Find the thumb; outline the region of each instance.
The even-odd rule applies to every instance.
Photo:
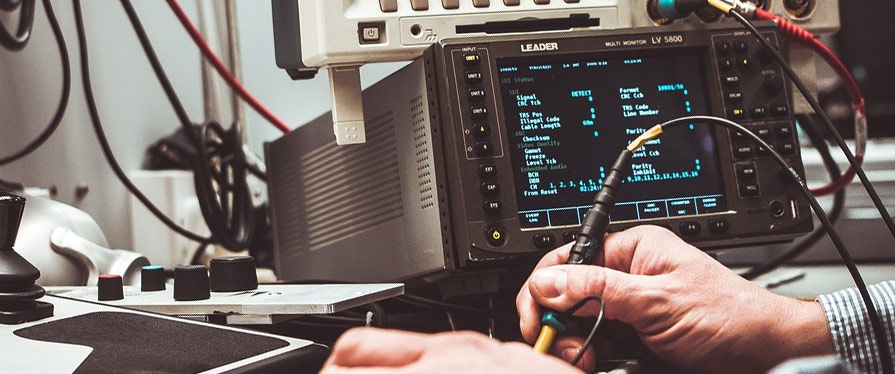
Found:
[[[644,286],[649,280],[647,276],[633,275],[603,267],[582,265],[560,265],[538,270],[533,273],[529,286],[531,294],[537,304],[558,311],[566,311],[580,301],[588,297],[600,297],[605,303],[605,318],[612,319],[629,323],[636,317],[636,313],[644,307],[643,300]],[[594,315],[598,312],[599,304],[595,302],[587,305],[581,311],[589,315]]]

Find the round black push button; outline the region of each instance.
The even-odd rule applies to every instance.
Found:
[[[724,219],[718,219],[714,220],[708,221],[709,231],[714,234],[720,234],[724,233],[728,231],[730,227],[730,225],[728,221]]]
[[[484,157],[492,155],[494,151],[494,147],[492,143],[488,142],[479,142],[474,145],[474,150],[477,156]]]
[[[734,50],[739,54],[743,54],[747,53],[749,49],[749,44],[742,40],[738,40],[740,41],[735,41],[733,44]]]
[[[554,235],[550,234],[538,234],[533,237],[534,244],[537,248],[544,249],[548,249],[553,248],[556,244],[556,239]]]
[[[495,183],[491,183],[487,182],[489,183],[482,183],[480,187],[482,194],[488,196],[492,196],[496,195],[500,192],[500,188],[499,184]]]
[[[680,232],[684,235],[694,235],[698,234],[701,230],[701,226],[699,222],[693,221],[688,222],[684,222],[679,225]]]
[[[483,211],[487,214],[495,214],[500,213],[502,209],[502,205],[500,201],[485,201],[483,204]]]
[[[493,226],[486,229],[486,239],[489,244],[494,247],[498,247],[503,245],[506,241],[505,234],[504,230],[499,227]]]
[[[489,136],[491,131],[489,125],[485,124],[475,124],[472,129],[471,131],[474,137],[479,138],[485,138]]]
[[[496,165],[487,164],[485,165],[480,165],[478,171],[479,176],[484,178],[496,176]]]
[[[730,52],[731,48],[731,44],[725,41],[720,41],[715,44],[716,50],[718,54],[723,54],[721,55],[727,54]]]

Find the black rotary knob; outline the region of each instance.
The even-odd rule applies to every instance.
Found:
[[[210,265],[210,283],[211,291],[218,292],[245,291],[257,289],[258,285],[254,258],[250,256],[233,256],[212,259]]]
[[[166,289],[166,278],[163,266],[143,266],[141,269],[141,291],[144,292],[161,291]]]
[[[210,298],[209,281],[207,267],[200,265],[191,265],[187,266],[179,266],[175,268],[174,275],[174,299],[177,301],[187,301],[204,300]]]
[[[120,275],[100,275],[98,282],[98,301],[107,301],[120,300],[124,298],[123,285],[122,279]]]
[[[764,88],[766,92],[770,94],[774,94],[778,93],[783,89],[784,83],[783,79],[777,74],[772,74],[766,76],[764,80]]]
[[[26,199],[22,197],[14,194],[0,193],[0,248],[5,249],[11,249],[14,245],[24,211]]]

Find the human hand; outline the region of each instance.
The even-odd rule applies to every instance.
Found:
[[[686,243],[669,231],[655,226],[641,226],[607,236],[605,243],[605,267],[574,265],[563,265],[568,257],[571,245],[564,246],[545,255],[516,297],[522,333],[528,342],[534,341],[540,329],[541,306],[563,312],[587,296],[600,296],[606,304],[604,318],[630,324],[645,345],[661,358],[687,369],[706,372],[764,372],[773,366],[790,358],[833,353],[832,342],[823,312],[818,303],[793,299],[773,294],[740,277],[698,249]],[[600,304],[594,302],[578,311],[580,316],[594,316]],[[556,342],[571,347],[568,339]]]
[[[530,373],[581,374],[575,368],[556,358],[536,353],[531,347],[521,343],[503,343],[472,332],[441,333],[432,335],[367,328],[358,328],[346,332],[336,343],[329,358],[320,374],[394,374],[417,373],[434,374],[438,373],[493,374],[502,372],[520,374]]]

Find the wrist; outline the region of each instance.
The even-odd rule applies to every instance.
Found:
[[[768,368],[789,360],[802,357],[831,355],[835,353],[829,328],[825,315],[820,303],[813,301],[789,299],[787,303],[781,303],[786,306],[779,316],[772,323],[773,327],[769,330],[774,338],[774,345],[767,348],[772,352],[769,356]]]

